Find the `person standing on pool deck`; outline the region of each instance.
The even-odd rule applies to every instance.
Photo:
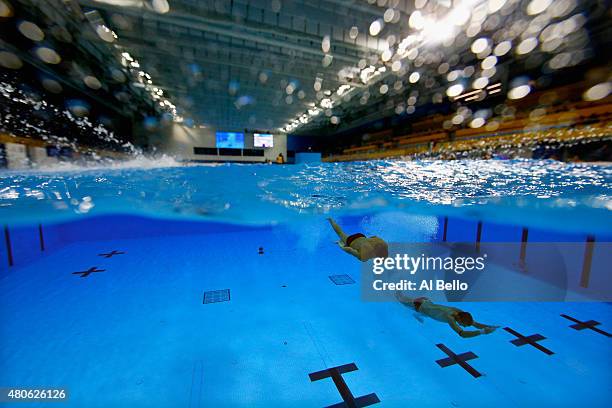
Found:
[[[358,233],[347,236],[339,226],[335,222],[332,218],[328,218],[328,220],[340,239],[341,240],[337,242],[342,250],[354,256],[361,261],[364,262],[370,259],[380,257],[384,258],[388,257],[388,246],[386,242],[380,238],[375,236],[367,237],[362,233]]]
[[[399,291],[396,291],[395,295],[399,302],[406,306],[415,310],[415,311],[438,321],[448,323],[453,330],[463,338],[469,338],[478,336],[482,334],[491,334],[498,326],[485,325],[474,321],[471,314],[457,308],[435,304],[425,297],[412,298],[404,295]],[[463,330],[461,326],[466,327],[472,326],[480,330]],[[421,323],[422,319],[417,317]]]

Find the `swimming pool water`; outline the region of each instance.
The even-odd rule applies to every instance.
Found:
[[[537,226],[562,231],[606,233],[612,230],[612,168],[607,166],[531,160],[447,161],[387,161],[322,163],[287,166],[226,164],[182,167],[146,168],[91,169],[56,172],[5,173],[0,176],[0,220],[4,222],[29,224],[78,218],[84,215],[130,214],[229,222],[236,224],[267,225],[320,216],[324,214],[341,215],[398,209],[412,213],[447,215],[519,225]]]
[[[576,331],[561,313],[581,321],[597,320],[597,328],[611,333],[612,311],[609,303],[460,303],[480,321],[502,327],[490,335],[463,340],[442,323],[417,321],[410,310],[396,303],[363,302],[360,295],[360,262],[337,249],[336,237],[324,218],[331,213],[347,231],[378,235],[391,242],[440,242],[444,216],[448,216],[447,240],[474,242],[478,220],[482,222],[482,241],[518,242],[523,227],[529,227],[529,241],[583,242],[588,234],[609,242],[610,173],[606,167],[553,166],[523,161],[512,163],[360,163],[350,165],[268,166],[231,166],[109,171],[91,170],[81,173],[10,175],[2,177],[2,215],[12,240],[13,267],[6,266],[6,247],[0,251],[0,386],[51,386],[68,388],[70,397],[63,407],[300,407],[329,406],[343,401],[331,377],[312,382],[309,374],[354,362],[357,370],[342,375],[354,398],[375,393],[379,406],[396,407],[539,407],[609,406],[612,401],[612,354],[609,337],[588,328]],[[471,352],[477,356],[466,362],[482,375],[476,378],[457,363],[443,368],[436,362],[449,356],[437,345],[442,345],[459,355]],[[554,353],[550,355],[531,345],[513,345],[516,336],[502,328],[506,326],[525,336],[542,335],[537,343]],[[227,301],[205,303],[205,292],[230,289]],[[332,275],[349,275],[348,284],[335,285]],[[45,406],[49,403],[19,403],[13,406]],[[86,277],[76,273],[92,269]]]

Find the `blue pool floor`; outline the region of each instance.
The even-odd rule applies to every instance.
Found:
[[[0,278],[0,386],[62,386],[70,390],[66,407],[324,407],[343,401],[331,378],[312,382],[307,374],[352,362],[359,368],[343,376],[354,397],[375,393],[382,407],[572,407],[576,406],[607,407],[612,405],[612,351],[609,338],[590,330],[577,331],[567,327],[573,323],[559,316],[564,313],[581,320],[599,320],[601,329],[612,332],[612,307],[604,303],[476,303],[460,304],[481,322],[510,327],[524,335],[541,334],[547,338],[539,343],[556,353],[548,356],[530,345],[518,347],[509,342],[516,337],[500,329],[491,335],[462,340],[445,325],[432,321],[418,322],[407,308],[393,303],[367,303],[360,300],[359,263],[336,247],[332,233],[323,228],[315,239],[305,241],[278,229],[71,243],[27,265],[13,268]],[[467,362],[483,375],[476,379],[457,364],[442,369],[435,361],[448,357],[435,345],[441,343],[458,354],[471,351],[479,357]],[[230,289],[230,301],[203,304],[204,291]],[[328,276],[348,273],[357,283],[336,286]],[[71,273],[95,267],[106,270],[83,278]],[[107,259],[97,255],[114,250],[126,252]],[[19,402],[15,407],[46,406]]]

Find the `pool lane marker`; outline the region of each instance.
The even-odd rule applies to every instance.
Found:
[[[328,406],[327,408],[338,408],[343,407],[358,408],[370,406],[380,402],[378,396],[374,393],[355,398],[342,376],[342,374],[358,370],[358,369],[355,363],[351,363],[326,369],[308,374],[311,382],[319,381],[320,380],[331,377],[344,402],[342,402]]]
[[[107,258],[110,258],[116,255],[125,254],[125,252],[116,250],[111,251],[113,252],[107,253],[102,253],[97,255],[103,257]]]
[[[590,277],[591,268],[592,262],[593,252],[595,244],[595,236],[589,235],[586,239],[585,246],[585,250],[581,275],[580,280],[580,287],[588,288]]]
[[[511,340],[511,343],[518,347],[523,346],[528,344],[548,355],[552,355],[555,353],[540,344],[536,343],[547,338],[539,334],[534,334],[529,336],[525,336],[512,329],[508,327],[505,327],[504,330],[517,337],[517,339]]]
[[[13,267],[14,263],[10,236],[9,228],[5,224],[4,228],[5,240],[7,251],[8,265]]]
[[[448,217],[444,217],[443,237],[442,240],[444,242],[448,241],[447,240],[448,221]]]
[[[75,272],[71,273],[77,275],[82,275],[79,277],[84,278],[85,278],[92,274],[93,273],[105,272],[105,270],[103,269],[98,269],[96,268],[98,267],[94,266],[85,271]]]
[[[477,378],[483,375],[480,373],[466,362],[466,361],[478,358],[476,354],[470,351],[470,352],[463,353],[458,355],[442,344],[435,345],[450,357],[442,359],[435,361],[439,365],[443,368],[456,364],[460,366],[474,377]]]
[[[521,239],[521,243],[519,260],[519,264],[525,273],[526,271],[525,265],[526,259],[527,248],[528,238],[528,228],[523,228],[522,230]]]
[[[567,319],[576,323],[572,325],[567,326],[573,329],[578,331],[586,329],[589,329],[608,337],[612,337],[612,334],[600,329],[595,327],[596,326],[601,324],[601,323],[593,320],[585,321],[584,322],[567,315],[561,313],[561,316]]]
[[[39,224],[38,227],[39,233],[40,249],[41,251],[45,251],[45,245],[43,233],[42,224]]]

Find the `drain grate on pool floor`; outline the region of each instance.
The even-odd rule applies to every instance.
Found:
[[[340,274],[342,275],[333,275],[329,276],[329,279],[336,285],[341,285],[354,284],[355,282],[350,276],[345,274]]]
[[[204,292],[203,300],[203,304],[223,302],[230,301],[230,289],[223,289],[225,290],[220,290],[208,291]]]

